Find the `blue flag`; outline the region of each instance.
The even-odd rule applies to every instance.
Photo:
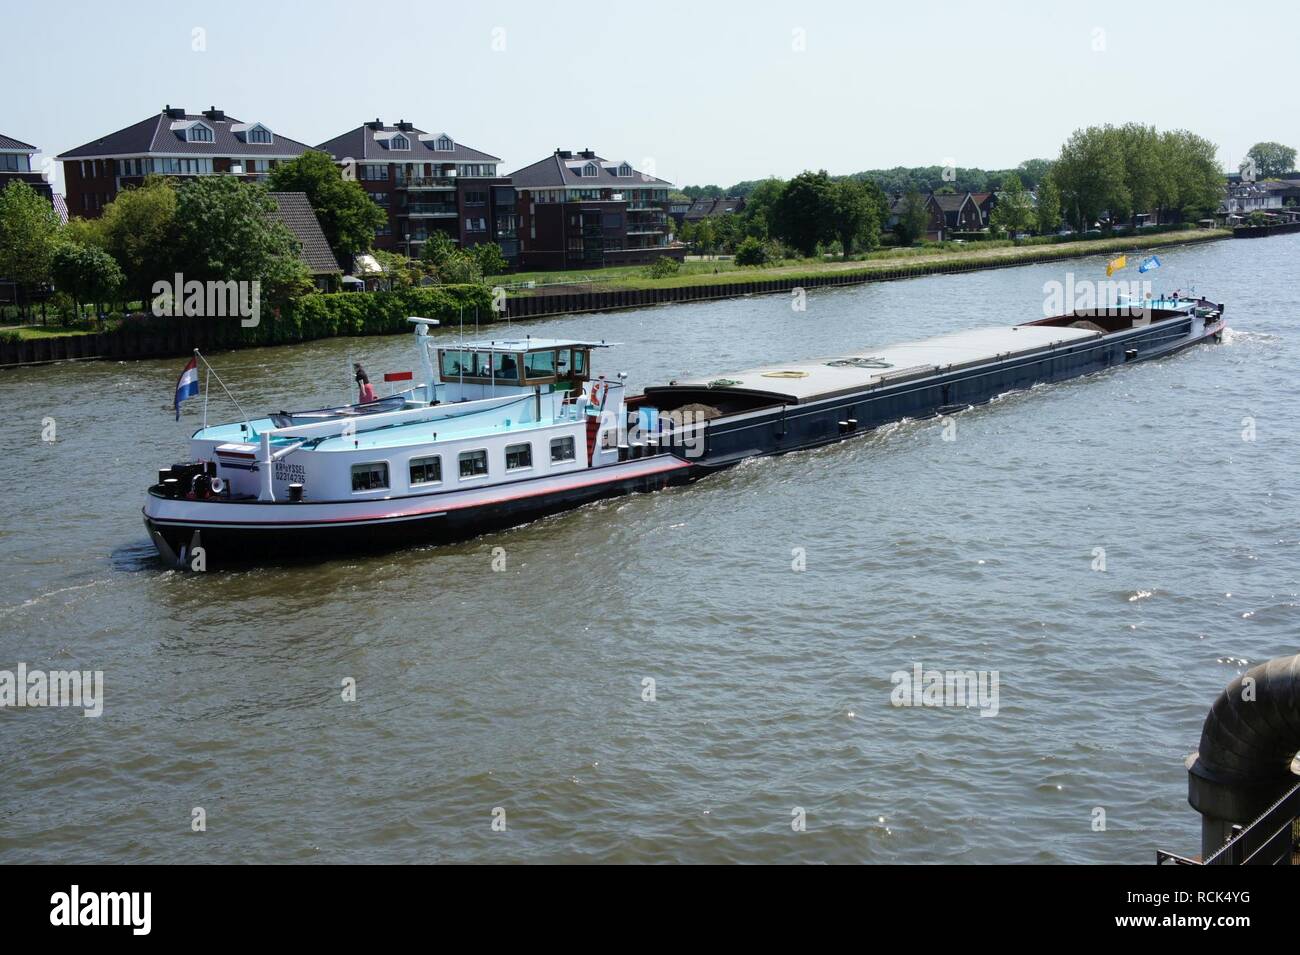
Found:
[[[1160,267],[1161,263],[1157,256],[1153,255],[1143,261],[1139,268],[1139,273],[1145,273]]]

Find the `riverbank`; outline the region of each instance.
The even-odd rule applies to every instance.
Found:
[[[715,272],[693,267],[681,274],[655,279],[640,268],[610,270],[569,289],[521,289],[507,295],[505,316],[512,320],[784,292],[942,274],[987,270],[1098,255],[1127,253],[1232,237],[1229,230],[1189,230],[1142,236],[1073,241],[1056,244],[983,247],[978,244],[947,250],[888,250],[866,260],[809,262],[761,268],[715,265]],[[246,329],[233,319],[130,319],[111,331],[83,331],[28,328],[0,331],[0,367],[72,360],[147,358],[185,355],[194,349],[225,350],[319,339],[404,332],[409,329],[404,317],[413,313],[453,323],[463,307],[467,315],[476,309],[482,321],[492,314],[488,287],[446,286],[395,291],[308,296],[280,315],[264,316],[258,327]]]

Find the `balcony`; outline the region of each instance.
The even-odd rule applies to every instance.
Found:
[[[445,177],[411,177],[406,179],[400,178],[395,181],[397,188],[412,190],[456,189],[456,179]]]
[[[456,217],[458,213],[457,206],[453,203],[412,203],[398,209],[398,214],[413,217]]]

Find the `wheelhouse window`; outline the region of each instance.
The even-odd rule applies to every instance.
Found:
[[[409,468],[409,481],[412,486],[440,483],[442,479],[441,470],[441,456],[430,456],[410,459]]]
[[[512,470],[532,468],[531,444],[524,443],[508,446],[505,451],[506,467],[508,471]]]
[[[479,450],[463,452],[458,456],[459,474],[462,479],[484,476],[488,475],[488,463],[486,450]]]
[[[548,378],[555,376],[556,358],[556,352],[551,351],[529,353],[525,357],[526,374],[529,379]]]
[[[352,485],[353,492],[370,491],[389,488],[389,477],[388,466],[386,462],[379,462],[353,465],[351,469]]]
[[[575,440],[573,436],[566,436],[550,440],[550,455],[552,465],[576,460]]]

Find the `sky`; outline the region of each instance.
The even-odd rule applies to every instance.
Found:
[[[47,158],[176,105],[196,112],[211,105],[313,146],[376,116],[390,123],[401,118],[502,158],[506,173],[562,149],[587,148],[681,185],[736,182],[821,168],[835,174],[895,166],[946,165],[1007,169],[1031,157],[1053,158],[1074,128],[1133,121],[1197,132],[1219,145],[1220,160],[1233,169],[1253,142],[1269,139],[1300,147],[1300,100],[1290,94],[1293,59],[1254,26],[1292,22],[1295,9],[1266,0],[1234,13],[1220,4],[1150,0],[1070,2],[839,2],[455,3],[384,0],[289,2],[91,2],[68,0],[54,6],[6,0],[0,41],[7,77],[0,98],[0,133],[40,146]],[[1253,45],[1242,70],[1229,65]]]

